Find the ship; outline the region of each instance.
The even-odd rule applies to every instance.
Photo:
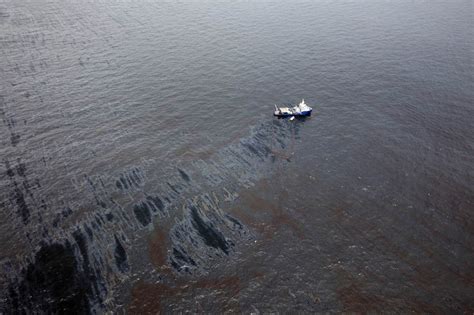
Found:
[[[303,98],[302,100],[297,106],[289,107],[278,107],[276,104],[275,107],[274,116],[281,117],[285,117],[306,116],[310,116],[312,112],[312,108],[307,105],[304,100]]]

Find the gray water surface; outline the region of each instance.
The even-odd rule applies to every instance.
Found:
[[[183,1],[6,1],[0,4],[0,313],[103,313],[107,311],[132,313],[181,312],[377,312],[470,313],[474,308],[474,220],[474,152],[473,1]],[[273,104],[296,103],[302,98],[315,110],[310,119],[290,121],[272,118]]]

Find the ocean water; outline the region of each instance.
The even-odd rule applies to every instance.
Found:
[[[468,313],[474,311],[474,152],[473,1],[125,1],[3,0],[0,9],[0,313],[117,313],[146,314],[182,312],[214,313],[327,312]],[[273,104],[298,103],[302,97],[314,110],[310,118],[291,121],[272,117]]]

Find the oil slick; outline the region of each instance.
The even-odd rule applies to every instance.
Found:
[[[232,202],[238,195],[239,190],[252,187],[254,182],[272,171],[272,162],[287,145],[299,127],[284,121],[271,121],[254,128],[251,135],[223,148],[206,160],[195,160],[185,165],[167,167],[167,173],[162,173],[153,163],[132,166],[114,176],[81,174],[71,181],[87,198],[73,202],[46,198],[45,185],[22,161],[3,161],[2,182],[7,194],[2,197],[2,211],[9,210],[12,216],[10,224],[15,224],[26,248],[17,250],[17,256],[3,256],[0,262],[0,271],[3,279],[0,284],[1,302],[0,313],[23,312],[33,308],[46,313],[73,310],[85,313],[121,309],[115,300],[117,290],[132,275],[131,271],[148,273],[147,268],[133,262],[134,247],[143,246],[145,238],[153,228],[160,229],[159,221],[172,219],[168,235],[169,242],[165,263],[175,274],[197,274],[207,271],[214,259],[226,259],[232,255],[239,241],[252,239],[252,232],[240,220],[225,213],[220,206],[221,201]]]

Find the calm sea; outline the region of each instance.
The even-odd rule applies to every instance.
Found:
[[[106,313],[154,314],[158,312],[239,313],[309,312],[469,313],[474,310],[474,158],[473,1],[156,1],[2,0],[0,10],[0,313]],[[296,104],[303,98],[314,110],[310,118],[291,121],[272,117],[273,104]]]

